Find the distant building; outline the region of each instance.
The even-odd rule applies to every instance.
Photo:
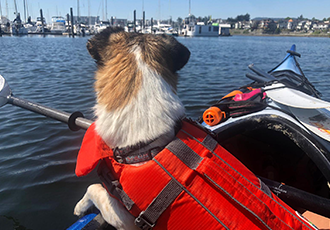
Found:
[[[329,22],[317,22],[316,24],[316,22],[312,25],[312,29],[315,30],[328,30],[330,27]]]
[[[79,16],[79,22],[84,24],[87,25],[94,25],[98,23],[99,23],[100,19],[99,20],[99,16]],[[73,16],[73,20],[75,22],[73,23],[78,22],[78,16]]]
[[[235,29],[250,29],[252,25],[252,21],[238,21],[240,22],[236,22],[235,25]]]
[[[306,23],[306,21],[300,21],[297,26],[297,28],[296,26],[297,30],[303,30]]]
[[[294,28],[294,23],[292,19],[290,19],[289,21],[288,19],[287,28],[289,30],[293,30]]]
[[[288,23],[289,22],[285,20],[281,20],[277,22],[277,28],[282,29],[287,29]]]

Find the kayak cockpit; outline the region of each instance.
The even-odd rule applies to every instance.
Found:
[[[236,157],[254,173],[259,176],[275,181],[281,182],[310,193],[326,198],[330,197],[328,184],[330,173],[329,160],[329,153],[326,147],[309,132],[297,124],[281,116],[270,114],[260,114],[249,116],[243,119],[239,119],[226,125],[213,130],[216,135],[219,143]],[[293,207],[298,209],[303,207]]]

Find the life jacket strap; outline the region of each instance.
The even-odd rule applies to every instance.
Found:
[[[134,164],[149,161],[153,159],[157,154],[163,150],[165,146],[164,147],[163,139],[173,134],[170,132],[162,135],[156,139],[151,141],[147,143],[139,143],[133,146],[130,146],[122,148],[117,148],[117,147],[113,149],[113,156],[115,160],[119,163],[124,164]],[[182,125],[182,121],[180,120],[176,122],[175,127],[175,134],[180,130]]]
[[[115,179],[105,161],[103,160],[102,160],[98,168],[98,175],[110,194],[111,194],[120,200],[125,206],[127,210],[131,210],[134,204],[134,203],[127,194],[123,190],[121,185],[118,180]]]
[[[178,196],[183,190],[182,186],[179,185],[176,181],[172,179],[169,182],[163,189],[146,209],[140,213],[138,217],[135,219],[135,223],[139,228],[144,229],[152,229],[155,225],[157,220],[168,207]]]

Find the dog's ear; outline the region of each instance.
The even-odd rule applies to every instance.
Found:
[[[164,40],[167,47],[166,47],[170,54],[173,62],[173,72],[175,72],[183,68],[188,61],[190,56],[190,52],[189,49],[177,41],[173,36],[167,35],[161,35]]]
[[[102,53],[107,46],[109,45],[110,37],[112,35],[124,31],[124,29],[120,27],[108,27],[92,38],[88,40],[87,45],[86,45],[89,52],[91,56],[95,59],[98,64],[102,63]]]

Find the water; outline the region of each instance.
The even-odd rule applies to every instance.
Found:
[[[98,181],[95,172],[83,178],[77,178],[74,174],[76,156],[85,131],[71,132],[66,125],[10,105],[0,108],[0,229],[14,229],[17,225],[24,229],[65,229],[78,219],[73,214],[73,209],[76,203],[83,195],[88,185]],[[206,108],[232,89],[250,82],[245,76],[249,64],[253,63],[261,69],[269,70],[281,61],[292,44],[297,44],[297,50],[303,57],[298,60],[307,77],[323,95],[323,99],[330,101],[329,83],[330,63],[330,38],[280,37],[247,37],[234,36],[215,38],[177,38],[192,51],[190,61],[180,72],[178,93],[186,107],[188,117],[198,118]],[[0,42],[0,74],[6,78],[16,96],[69,112],[82,111],[88,119],[93,119],[92,109],[95,99],[93,92],[93,74],[97,67],[85,48],[88,38],[43,37],[1,37]]]

